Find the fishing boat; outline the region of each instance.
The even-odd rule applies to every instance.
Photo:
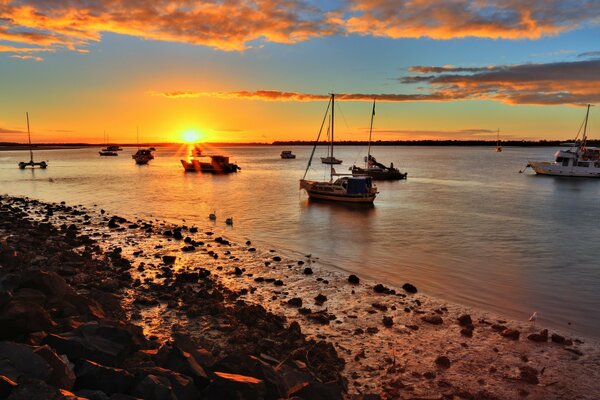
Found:
[[[27,125],[28,137],[28,141],[30,156],[30,161],[26,162],[22,161],[18,163],[18,165],[20,169],[24,169],[29,166],[33,168],[37,167],[35,166],[42,168],[40,169],[45,169],[48,165],[46,161],[34,162],[33,157],[31,138],[29,121],[28,112],[26,112]]]
[[[361,176],[365,175],[371,177],[375,180],[399,180],[407,178],[407,173],[403,173],[393,166],[392,162],[389,167],[378,162],[371,154],[372,130],[375,113],[375,101],[374,99],[370,126],[368,148],[367,156],[365,158],[365,167],[363,168],[353,165],[350,169],[353,176]]]
[[[283,159],[295,159],[296,157],[296,155],[291,152],[293,151],[285,150],[281,152],[280,157]]]
[[[590,106],[588,103],[585,119],[583,125],[583,132],[581,140],[577,140],[579,133],[577,135],[574,145],[567,150],[559,150],[554,154],[555,160],[551,162],[529,162],[526,166],[532,168],[537,174],[544,175],[575,177],[589,177],[600,178],[600,148],[587,146],[587,129]]]
[[[354,176],[347,174],[337,174],[332,166],[330,166],[330,177],[329,181],[319,181],[307,180],[306,176],[311,165],[313,157],[321,135],[328,113],[331,109],[330,125],[327,127],[331,129],[331,137],[333,137],[334,129],[334,116],[335,94],[331,94],[331,97],[327,107],[325,117],[322,123],[305,172],[303,177],[300,181],[300,190],[304,189],[307,193],[310,199],[324,200],[338,202],[365,203],[373,203],[378,192],[376,186],[372,183],[373,178],[369,176]],[[332,147],[333,142],[329,143]]]
[[[180,160],[186,172],[198,172],[218,174],[234,173],[241,169],[237,164],[229,162],[229,157],[221,155],[209,155],[199,158],[194,158],[188,161],[186,160]]]
[[[499,134],[499,128],[497,131],[497,141],[495,149],[496,152],[502,152],[502,146],[500,145]]]

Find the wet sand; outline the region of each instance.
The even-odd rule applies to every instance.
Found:
[[[89,235],[107,255],[120,248],[119,256],[128,261],[133,284],[124,290],[121,302],[129,320],[142,325],[145,335],[158,341],[168,340],[174,330],[186,332],[215,354],[223,352],[237,327],[236,322],[216,319],[202,311],[202,299],[175,296],[165,290],[173,275],[202,268],[227,292],[231,302],[262,306],[274,315],[284,317],[286,326],[296,322],[308,338],[333,343],[338,355],[345,360],[344,375],[348,398],[363,398],[367,394],[378,395],[382,398],[455,399],[596,399],[600,394],[600,349],[595,339],[575,338],[564,332],[544,332],[544,327],[525,321],[511,321],[499,316],[449,303],[424,295],[411,285],[393,287],[359,277],[349,278],[348,274],[321,266],[318,260],[308,255],[301,257],[267,248],[256,248],[251,242],[235,243],[229,241],[225,232],[207,222],[205,226],[168,225],[159,221],[142,221],[130,216],[112,218],[100,210],[79,208],[88,218],[57,210],[48,216],[45,204],[27,202],[24,208],[32,218],[46,220],[54,225],[75,224],[81,234]],[[309,357],[297,364],[297,368],[311,370]],[[289,355],[277,354],[274,359],[284,360]]]

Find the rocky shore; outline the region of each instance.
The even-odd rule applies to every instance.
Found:
[[[0,196],[0,399],[45,399],[78,398],[103,399],[464,399],[596,399],[600,397],[600,349],[594,340],[577,338],[526,322],[513,321],[425,296],[408,282],[398,289],[323,267],[315,257],[289,255],[257,247],[249,240],[239,244],[204,227],[106,215],[105,210]]]

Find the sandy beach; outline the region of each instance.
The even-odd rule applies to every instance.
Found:
[[[55,355],[66,356],[61,384],[47,377],[56,371],[32,378],[30,371],[0,369],[0,374],[9,378],[9,397],[43,383],[47,390],[62,389],[83,398],[97,398],[118,393],[146,399],[144,390],[174,394],[177,387],[177,398],[214,398],[215,390],[231,390],[242,398],[461,399],[596,399],[600,394],[600,350],[597,339],[577,337],[526,320],[516,321],[427,296],[406,277],[406,284],[399,288],[322,266],[309,250],[301,256],[255,246],[251,240],[238,244],[206,226],[169,225],[158,220],[146,221],[130,216],[114,216],[108,211],[64,204],[50,204],[5,196],[0,199],[0,273],[2,296],[0,320],[14,328],[4,332],[1,339],[13,344],[21,343],[34,353],[44,345]],[[134,333],[135,343],[122,357],[105,360],[97,354],[73,354],[73,346],[53,337],[78,337],[88,324],[111,324]],[[61,281],[81,306],[73,315],[65,316],[72,306],[46,301],[57,295],[23,283],[29,274],[53,274],[48,282]],[[129,382],[117,388],[89,388],[90,360],[124,372]],[[19,312],[33,312],[22,303],[46,307],[47,324],[14,324]],[[196,369],[165,362],[177,349],[195,360]],[[172,381],[175,373],[188,383],[186,395]],[[160,374],[147,368],[162,368],[165,379],[148,378]]]

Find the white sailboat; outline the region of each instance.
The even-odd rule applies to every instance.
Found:
[[[576,140],[568,150],[560,150],[555,153],[555,160],[552,162],[529,162],[527,166],[532,168],[537,174],[546,175],[576,177],[589,177],[600,178],[600,148],[594,147],[587,147],[587,129],[590,107],[592,106],[588,103],[585,119],[583,125],[583,135],[580,141]]]
[[[139,147],[139,127],[136,132],[136,137],[138,149],[136,153],[132,155],[132,157],[137,165],[145,165],[149,163],[149,161],[153,160],[154,159],[154,155],[152,154],[152,150],[148,149],[143,149]]]
[[[331,98],[316,141],[314,146],[304,175],[300,182],[300,190],[304,189],[307,193],[310,199],[314,199],[339,202],[364,203],[373,203],[378,192],[370,176],[357,176],[337,174],[331,164],[330,167],[330,181],[314,181],[305,179],[309,169],[328,113],[331,107],[331,120],[330,124],[331,132],[331,137],[333,137],[334,125],[333,111],[335,103],[335,95],[331,93]]]
[[[363,168],[353,165],[350,169],[354,176],[361,175],[366,175],[371,177],[375,180],[397,180],[406,179],[408,173],[403,173],[393,166],[393,163],[388,167],[378,162],[371,154],[372,131],[375,112],[375,98],[373,101],[373,108],[371,118],[367,156],[365,158],[365,167]]]
[[[26,112],[27,124],[28,137],[28,141],[30,156],[30,161],[28,162],[24,162],[22,161],[18,163],[18,165],[20,169],[24,169],[28,166],[34,168],[38,166],[42,169],[48,168],[47,167],[47,161],[35,162],[34,163],[33,156],[31,139],[30,130],[28,112]]]

